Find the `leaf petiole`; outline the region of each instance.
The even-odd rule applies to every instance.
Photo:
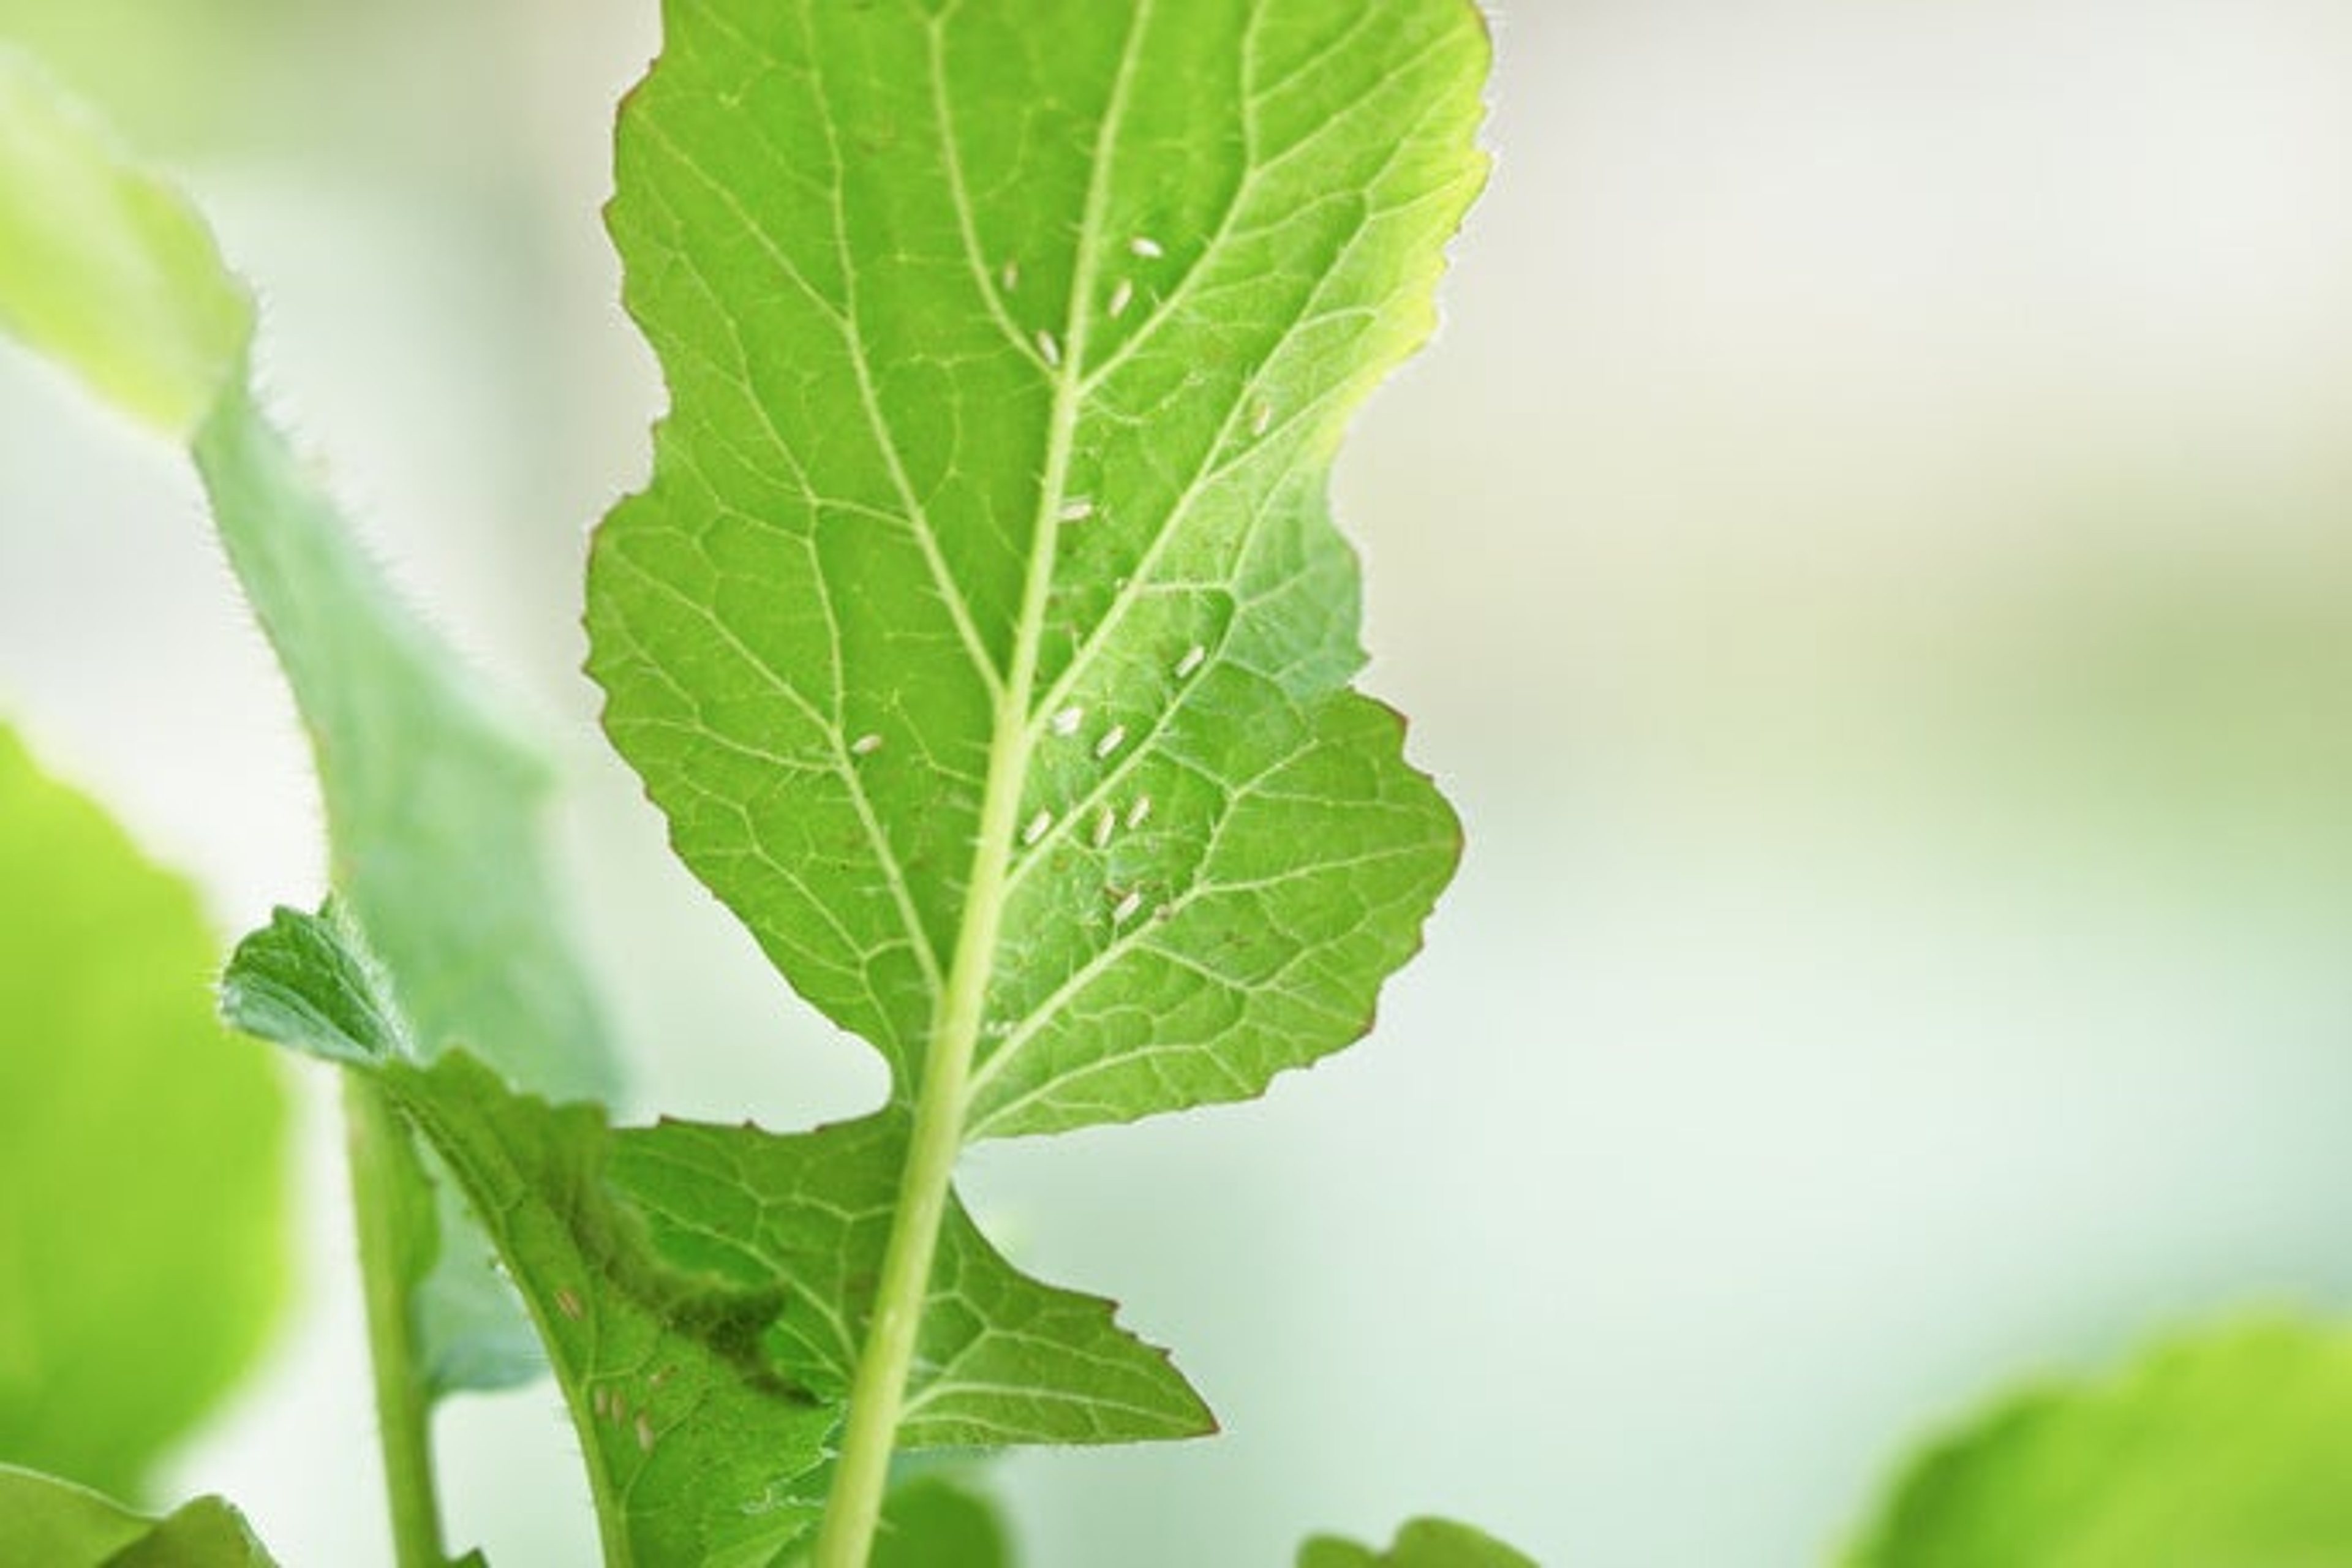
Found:
[[[343,1070],[346,1145],[379,1432],[396,1561],[400,1568],[444,1568],[447,1562],[432,1462],[429,1395],[423,1378],[411,1310],[415,1194],[423,1191],[412,1138],[380,1084],[362,1071]]]

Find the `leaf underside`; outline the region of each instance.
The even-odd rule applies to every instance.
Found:
[[[894,1112],[802,1135],[683,1122],[614,1131],[599,1109],[520,1096],[462,1051],[421,1067],[394,1053],[399,1022],[379,1029],[352,1021],[389,1019],[392,1003],[369,987],[378,970],[346,921],[283,910],[238,947],[223,989],[238,1026],[376,1075],[467,1194],[528,1304],[579,1430],[599,1498],[619,1513],[630,1556],[638,1563],[764,1563],[803,1536],[822,1508],[849,1372],[881,1265],[904,1127]],[[1108,1303],[1042,1285],[1010,1268],[959,1212],[949,1229],[924,1325],[925,1374],[917,1385],[908,1447],[961,1447],[1019,1442],[1087,1443],[1196,1435],[1212,1423],[1163,1354],[1115,1327]]]
[[[1847,1562],[1856,1568],[2296,1568],[2352,1561],[2352,1332],[2340,1327],[2293,1321],[2259,1321],[2201,1331],[2157,1347],[2108,1380],[2037,1388],[2005,1400],[1914,1459]]]
[[[1351,0],[970,0],[859,5],[668,0],[662,56],[623,109],[610,223],[625,265],[625,300],[663,363],[671,395],[648,487],[606,516],[591,549],[587,622],[606,730],[668,819],[673,845],[805,998],[885,1058],[892,1090],[874,1118],[779,1143],[759,1168],[672,1132],[627,1146],[677,1190],[646,1206],[659,1246],[709,1270],[799,1281],[770,1343],[812,1389],[867,1388],[898,1415],[897,1443],[1099,1440],[1205,1430],[1206,1409],[1160,1358],[1114,1328],[1107,1306],[1052,1292],[1003,1266],[948,1194],[937,1237],[892,1236],[946,1190],[955,1151],[974,1138],[1058,1131],[1244,1098],[1363,1034],[1381,980],[1409,955],[1459,853],[1459,825],[1432,784],[1403,761],[1402,721],[1347,685],[1362,662],[1355,563],[1326,509],[1327,468],[1352,407],[1428,331],[1442,248],[1485,174],[1474,142],[1487,40],[1465,0],[1360,6]],[[871,1273],[828,1261],[887,1247],[897,1311],[920,1311],[899,1409],[898,1357],[866,1342]],[[856,1432],[855,1501],[835,1499],[852,1532],[874,1483],[872,1436]],[[772,1195],[698,1236],[729,1185]]]
[[[625,300],[661,357],[672,395],[649,485],[599,528],[588,582],[592,672],[606,691],[605,727],[669,818],[674,844],[805,997],[884,1054],[903,1103],[951,1020],[960,950],[977,940],[986,973],[963,1125],[968,1137],[1051,1131],[1244,1097],[1363,1033],[1380,981],[1409,954],[1457,855],[1458,826],[1430,784],[1402,761],[1398,719],[1344,684],[1360,664],[1355,567],[1324,506],[1327,467],[1347,414],[1428,332],[1441,248],[1484,174],[1473,141],[1486,40],[1463,0],[1362,6],[1354,0],[830,5],[671,0],[663,56],[623,113],[611,224],[626,266]]]

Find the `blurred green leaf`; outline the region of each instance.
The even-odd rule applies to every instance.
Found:
[[[1421,1518],[1402,1525],[1393,1545],[1384,1552],[1335,1537],[1313,1537],[1301,1547],[1297,1568],[1535,1568],[1534,1560],[1469,1526],[1443,1519]]]
[[[961,1478],[920,1472],[897,1480],[887,1496],[870,1568],[1010,1568],[1014,1559],[1005,1530],[993,1504]]]
[[[380,1016],[390,1003],[365,994],[373,964],[349,947],[358,933],[326,918],[282,910],[231,960],[223,998],[236,1022],[289,1045],[373,1069],[472,1196],[536,1316],[580,1430],[600,1503],[644,1563],[700,1563],[699,1554],[774,1549],[797,1538],[824,1499],[828,1458],[887,1244],[906,1123],[895,1111],[799,1135],[680,1122],[614,1131],[589,1106],[555,1107],[511,1092],[462,1055],[421,1070],[393,1053],[393,1031],[351,1029],[345,1020]],[[1014,1442],[1095,1443],[1192,1435],[1211,1429],[1209,1415],[1161,1353],[1116,1326],[1108,1302],[1045,1286],[1012,1268],[957,1208],[945,1226],[901,1440],[912,1447],[992,1446]],[[981,1551],[985,1510],[920,1496],[906,1505],[921,1529]]]
[[[136,1514],[82,1487],[12,1467],[0,1466],[0,1563],[14,1568],[274,1568],[274,1563],[235,1508],[217,1498],[199,1498],[159,1521]]]
[[[0,726],[0,1457],[133,1496],[159,1454],[191,1427],[251,1364],[274,1324],[285,1289],[288,1167],[286,1096],[271,1055],[220,1028],[205,978],[219,952],[191,887],[147,859],[93,801],[42,773],[13,732]]]
[[[205,223],[172,187],[128,163],[106,134],[46,81],[25,57],[0,45],[0,327],[71,368],[110,402],[176,437],[190,434],[224,388],[239,376],[253,324],[250,300],[223,266]]]
[[[543,848],[548,773],[425,623],[401,601],[249,394],[243,363],[250,310],[194,210],[177,192],[130,165],[39,78],[14,63],[0,70],[0,115],[26,128],[24,146],[0,139],[0,319],[113,397],[191,438],[229,561],[285,671],[313,744],[328,821],[333,887],[392,973],[401,1009],[425,1057],[460,1041],[520,1081],[561,1094],[609,1094],[616,1076],[609,1038],[567,931]],[[535,1373],[538,1352],[456,1198],[441,1197],[437,1252],[416,1297],[424,1378],[433,1392],[513,1384]]]
[[[2205,1331],[2157,1347],[2107,1380],[2035,1388],[2007,1398],[1912,1460],[1847,1561],[1856,1568],[2307,1568],[2352,1563],[2352,1331],[2306,1321],[2263,1321]]]

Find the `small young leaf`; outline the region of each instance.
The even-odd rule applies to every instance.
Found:
[[[217,1005],[225,1022],[258,1038],[299,1048],[328,1060],[369,1067],[415,1054],[401,1016],[390,1003],[391,984],[340,905],[332,901],[316,916],[281,908],[274,911],[270,925],[241,941],[220,987]]]
[[[1860,1568],[2181,1568],[2334,1563],[2352,1559],[2352,1333],[2338,1326],[2269,1320],[2196,1333],[2159,1345],[2108,1380],[2034,1388],[2006,1399],[1916,1457],[1897,1480],[1882,1510],[1846,1560]]]
[[[1316,1537],[1302,1545],[1297,1568],[1537,1568],[1534,1560],[1469,1526],[1443,1519],[1424,1518],[1409,1521],[1400,1531],[1394,1544],[1384,1552],[1335,1537]]]
[[[274,1568],[274,1563],[235,1508],[217,1498],[198,1498],[161,1520],[136,1514],[79,1485],[12,1467],[0,1466],[0,1563],[27,1568]]]
[[[152,1461],[227,1390],[262,1348],[283,1295],[287,1249],[288,1112],[277,1064],[267,1051],[224,1032],[213,1017],[205,978],[219,951],[187,883],[149,861],[94,802],[42,773],[11,731],[0,725],[0,1460],[22,1462],[123,1495],[137,1493]]]

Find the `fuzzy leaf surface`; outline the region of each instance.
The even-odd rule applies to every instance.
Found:
[[[229,1389],[263,1348],[285,1291],[289,1246],[289,1112],[279,1067],[266,1049],[226,1033],[215,1018],[205,977],[220,952],[189,883],[149,860],[95,801],[43,773],[11,731],[0,725],[0,1458],[121,1494],[136,1494],[154,1460]]]
[[[2106,1380],[2044,1386],[2006,1399],[1914,1459],[1847,1562],[1859,1568],[2289,1568],[2352,1562],[2352,1335],[2339,1326],[2273,1320],[2236,1325],[2163,1343]]]
[[[1537,1568],[1534,1560],[1473,1527],[1448,1520],[1421,1517],[1402,1526],[1393,1544],[1384,1552],[1336,1537],[1316,1537],[1302,1545],[1297,1568]]]
[[[1457,855],[1457,824],[1429,782],[1404,763],[1397,717],[1346,686],[1360,663],[1355,566],[1325,507],[1326,471],[1348,413],[1428,332],[1441,248],[1484,176],[1474,134],[1487,42],[1464,0],[1186,0],[831,4],[671,0],[662,58],[623,114],[611,223],[625,265],[625,299],[663,363],[672,395],[648,489],[608,515],[592,554],[588,624],[608,731],[668,817],[675,847],[806,998],[882,1052],[904,1103],[941,1050],[970,1058],[969,1136],[1046,1132],[1245,1097],[1365,1031],[1380,981],[1408,956]]]
[[[616,1079],[608,1036],[563,922],[543,847],[547,771],[436,635],[399,598],[306,467],[256,405],[246,380],[252,311],[245,287],[224,265],[200,215],[178,190],[126,160],[88,118],[16,57],[0,54],[0,324],[80,376],[100,394],[188,441],[233,569],[283,668],[313,746],[327,815],[333,886],[394,973],[402,1007],[425,1056],[461,1041],[522,1083],[562,1095],[606,1093]],[[538,1358],[524,1324],[487,1268],[488,1249],[454,1199],[443,1194],[429,1279],[420,1281],[418,1324],[431,1390],[499,1386],[532,1376]]]
[[[216,1497],[200,1498],[159,1520],[137,1514],[79,1485],[13,1467],[0,1466],[0,1563],[42,1568],[275,1568],[275,1563],[252,1534],[240,1512]]]

